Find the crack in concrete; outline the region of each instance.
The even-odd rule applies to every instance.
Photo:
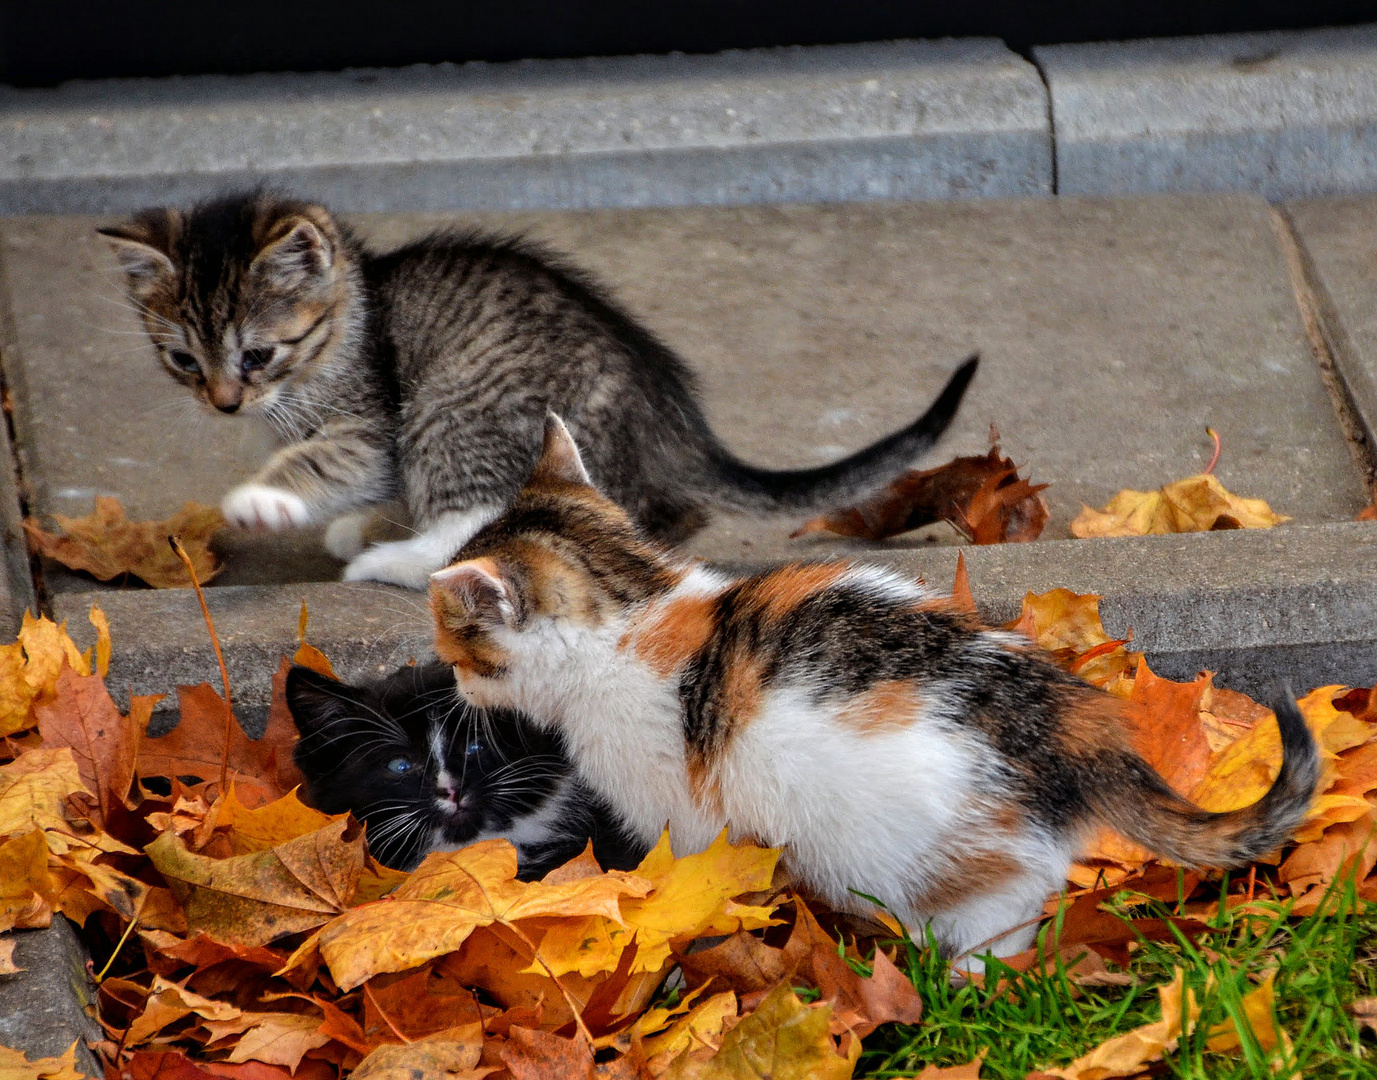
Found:
[[[1356,364],[1339,314],[1308,252],[1292,217],[1284,205],[1269,204],[1269,215],[1284,256],[1287,271],[1308,341],[1324,384],[1329,393],[1340,425],[1370,497],[1377,501],[1377,435],[1364,421],[1343,372],[1346,365]]]
[[[30,497],[17,432],[15,415],[22,394],[15,392],[16,381],[10,373],[21,368],[14,356],[17,349],[17,334],[12,323],[14,308],[8,284],[4,258],[0,255],[0,413],[3,417],[4,434],[0,441],[0,459],[8,459],[8,470],[0,463],[0,523],[3,527],[2,554],[5,575],[14,594],[11,598],[13,610],[0,615],[13,620],[13,626],[6,629],[6,635],[17,634],[23,609],[46,613],[51,610],[43,578],[39,556],[30,549],[21,523],[30,516]]]

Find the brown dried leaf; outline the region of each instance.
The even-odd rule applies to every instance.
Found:
[[[214,859],[191,853],[174,833],[164,833],[145,849],[154,865],[164,876],[186,910],[189,927],[221,941],[251,946],[264,945],[287,934],[313,929],[348,908],[364,866],[365,854],[362,830],[350,821],[339,819],[318,830],[266,850],[225,859]]]
[[[23,524],[33,550],[72,569],[85,571],[104,582],[129,573],[156,588],[184,587],[189,584],[184,566],[168,545],[167,538],[176,535],[192,560],[199,582],[206,583],[218,574],[220,567],[209,546],[210,538],[225,524],[218,508],[190,502],[170,518],[160,521],[128,521],[118,499],[98,496],[94,512],[82,519],[53,515],[64,535],[49,533],[29,518]]]
[[[52,699],[35,705],[39,732],[46,747],[71,747],[84,785],[96,795],[99,813],[98,824],[108,822],[116,802],[132,808],[129,798],[139,737],[162,695],[131,697],[131,715],[122,717],[108,693],[102,677],[77,675],[70,667],[65,666],[56,683]]]
[[[352,1073],[352,1080],[463,1080],[479,1080],[498,1069],[494,1066],[478,1066],[482,1040],[480,1031],[476,1042],[440,1038],[421,1040],[399,1045],[393,1044],[382,1046],[368,1054]]]
[[[864,502],[839,509],[808,521],[793,533],[795,537],[816,532],[827,532],[877,541],[939,521],[947,521],[977,544],[1029,541],[1038,538],[1048,519],[1048,506],[1039,493],[1049,485],[1033,485],[1017,475],[1017,465],[1002,455],[996,441],[986,456],[959,457],[945,465],[929,470],[911,470]]]

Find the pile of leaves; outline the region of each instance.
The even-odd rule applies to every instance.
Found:
[[[363,827],[347,815],[330,817],[300,803],[290,753],[294,731],[281,696],[285,658],[264,737],[248,739],[210,685],[177,688],[180,724],[159,738],[147,732],[158,697],[135,697],[123,716],[103,684],[111,646],[103,615],[93,609],[97,646],[80,653],[61,625],[27,616],[17,642],[0,651],[0,932],[46,925],[56,911],[85,926],[95,959],[102,1040],[95,1048],[112,1078],[335,1079],[347,1075],[490,1077],[848,1078],[856,1069],[908,1076],[930,1056],[881,1052],[901,1032],[924,1033],[923,1007],[948,992],[944,963],[894,925],[859,925],[813,907],[776,876],[777,852],[720,839],[705,852],[676,859],[664,839],[634,872],[602,872],[587,853],[538,882],[517,882],[515,851],[502,840],[432,855],[410,875],[373,861]],[[1270,896],[1318,919],[1328,886],[1347,874],[1359,900],[1377,898],[1377,700],[1372,691],[1327,686],[1306,696],[1301,708],[1326,753],[1324,792],[1295,845],[1232,883],[1174,870],[1111,833],[1098,837],[1060,900],[1050,900],[1040,947],[997,967],[989,1003],[1017,993],[1016,980],[1055,970],[1079,987],[1137,985],[1122,968],[1151,949],[1200,938],[1212,910],[1245,916]],[[1107,637],[1094,598],[1057,590],[1027,599],[1017,626],[1087,680],[1143,707],[1136,745],[1176,788],[1212,810],[1248,804],[1265,791],[1280,762],[1276,722],[1269,709],[1202,676],[1185,684],[1155,676],[1127,641]],[[1135,1074],[1192,1034],[1203,991],[1164,963],[1160,991],[1138,1028],[1040,1065],[1051,1075],[1077,1080]],[[1212,1053],[1287,1051],[1265,972],[1237,995],[1237,1016],[1202,1033]],[[75,1076],[72,1059],[0,1060],[7,1077]],[[926,1078],[980,1076],[980,1061],[923,1071]],[[304,642],[295,659],[329,673],[328,661]],[[13,971],[13,936],[0,936],[0,971]],[[962,567],[953,593],[958,603],[971,604]]]

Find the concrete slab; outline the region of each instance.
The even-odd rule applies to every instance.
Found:
[[[1116,195],[1140,192],[1252,191],[1274,199],[1350,193],[1377,189],[1377,24],[1357,27],[1038,47],[1032,52],[1049,86],[1056,147],[1058,193]]]
[[[1366,439],[1369,455],[1377,451],[1377,302],[1377,196],[1293,203],[1286,208],[1309,265],[1322,329],[1337,368],[1351,396]]]
[[[103,1070],[84,1040],[99,1040],[103,1034],[86,1008],[95,1009],[95,988],[87,971],[88,953],[75,928],[64,916],[57,915],[48,929],[14,931],[16,965],[25,970],[18,976],[0,976],[0,1046],[21,1050],[31,1058],[59,1056],[76,1040],[76,1068],[89,1077],[103,1076]]]
[[[1201,469],[1208,456],[1207,424],[1223,433],[1222,482],[1304,522],[1350,520],[1367,501],[1303,334],[1265,204],[1249,197],[1168,198],[1109,201],[1080,200],[677,209],[469,216],[543,237],[613,283],[629,307],[684,354],[702,375],[711,420],[732,447],[752,460],[781,466],[827,460],[901,425],[924,408],[959,358],[978,348],[986,358],[967,403],[936,459],[985,450],[990,423],[998,424],[1006,449],[1039,480],[1051,481],[1049,538],[1063,537],[1082,502],[1100,505],[1122,486],[1152,487]],[[6,360],[22,368],[19,437],[36,512],[87,513],[97,492],[118,495],[137,516],[163,516],[189,498],[212,502],[255,468],[267,449],[244,419],[202,416],[161,371],[119,295],[114,263],[87,219],[34,217],[0,222],[0,252],[11,283],[18,343]],[[310,537],[231,540],[224,585],[329,579],[339,570]],[[695,552],[722,561],[824,554],[847,545],[786,540],[791,522],[722,521],[694,544]],[[393,243],[453,218],[419,215],[366,217],[359,222],[379,243]],[[51,576],[52,589],[89,588],[88,581]],[[930,542],[918,533],[891,546]],[[934,528],[937,539],[951,543],[955,532]]]
[[[963,548],[975,596],[985,618],[1000,623],[1016,617],[1024,595],[1060,586],[1103,595],[1102,616],[1111,634],[1133,637],[1157,672],[1187,679],[1204,667],[1219,672],[1219,683],[1266,698],[1287,678],[1299,690],[1332,682],[1368,686],[1377,681],[1377,571],[1377,523],[1334,523],[1242,532]],[[325,651],[345,678],[366,677],[430,654],[430,621],[419,596],[389,587],[333,584],[210,589],[207,596],[226,654],[237,712],[247,725],[262,722],[270,696],[270,678],[282,655],[295,651],[299,605],[304,598],[310,612],[309,639]],[[197,603],[189,590],[59,593],[52,606],[83,648],[95,639],[85,616],[92,601],[100,603],[110,621],[115,646],[107,682],[115,694],[169,692],[179,683],[220,682]],[[946,589],[954,576],[957,548],[930,546],[905,550],[869,550],[860,557],[896,567]]]
[[[267,181],[290,186],[349,210],[614,206],[1048,194],[1053,189],[1046,94],[1034,67],[993,38],[736,51],[710,56],[644,56],[317,73],[72,83],[50,90],[0,90],[0,212],[112,212],[154,202],[199,199],[211,188]]]

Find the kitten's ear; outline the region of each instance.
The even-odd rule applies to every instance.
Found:
[[[431,605],[439,630],[443,633],[451,619],[456,617],[464,623],[475,623],[481,626],[505,625],[514,629],[517,624],[517,597],[514,587],[493,559],[485,557],[454,564],[432,574],[430,578]]]
[[[98,228],[97,232],[108,240],[129,283],[131,291],[137,295],[144,295],[162,280],[175,277],[175,267],[170,254],[172,242],[180,227],[181,217],[177,210],[149,211],[125,223]]]
[[[251,264],[251,272],[265,276],[271,284],[280,289],[291,289],[327,277],[334,260],[333,248],[320,224],[301,214],[293,214],[275,222]]]
[[[304,666],[293,664],[288,671],[285,683],[285,697],[287,705],[300,734],[304,737],[343,714],[348,706],[356,701],[356,689]]]
[[[559,416],[552,412],[547,412],[542,453],[531,476],[531,482],[549,482],[593,486],[582,460],[578,448],[567,428]]]

